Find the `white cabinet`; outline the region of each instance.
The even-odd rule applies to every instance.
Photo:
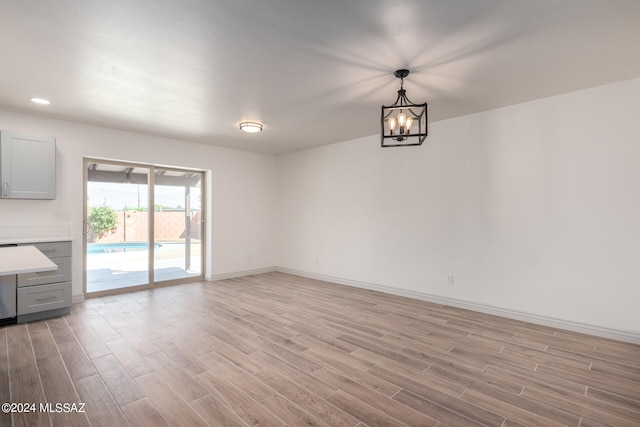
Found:
[[[1,177],[0,198],[25,199],[55,199],[56,193],[55,137],[41,137],[21,134],[2,130],[0,134],[0,173]]]

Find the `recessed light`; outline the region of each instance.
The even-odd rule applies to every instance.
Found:
[[[259,132],[263,129],[263,125],[261,123],[255,122],[243,122],[239,124],[239,127],[242,131],[250,133],[255,133]]]
[[[49,105],[50,103],[50,101],[46,99],[37,97],[33,97],[29,99],[34,103],[44,105]]]

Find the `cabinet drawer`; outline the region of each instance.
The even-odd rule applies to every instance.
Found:
[[[45,242],[47,243],[21,244],[19,246],[35,246],[39,250],[45,255],[50,258],[59,257],[71,257],[71,242]]]
[[[49,258],[58,266],[58,270],[18,274],[17,277],[17,284],[18,288],[23,287],[37,285],[71,281],[71,257],[61,257],[57,258]]]
[[[17,314],[21,315],[68,307],[71,305],[71,282],[24,287],[17,290],[17,302],[18,300]]]

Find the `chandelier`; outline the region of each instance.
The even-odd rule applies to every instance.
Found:
[[[427,136],[427,103],[421,104],[414,104],[407,98],[406,93],[403,87],[404,78],[409,75],[409,70],[401,69],[394,72],[395,77],[400,78],[400,87],[396,101],[390,106],[382,106],[381,113],[381,147],[388,147],[411,146],[421,145]]]

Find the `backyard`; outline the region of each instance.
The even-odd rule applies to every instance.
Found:
[[[119,243],[87,243],[87,292],[93,292],[120,288],[144,284],[148,283],[149,251],[148,242],[121,242]],[[201,275],[201,241],[191,239],[190,267],[186,266],[185,242],[157,242],[154,246],[154,281],[157,282]]]

